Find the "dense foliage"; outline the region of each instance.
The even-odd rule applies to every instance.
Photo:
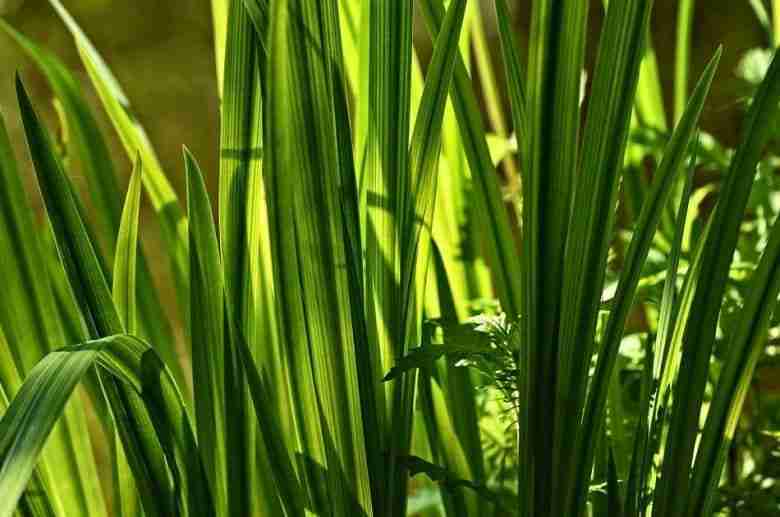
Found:
[[[776,146],[780,61],[769,48],[749,51],[738,71],[749,87],[739,145],[729,150],[698,126],[720,63],[719,49],[696,80],[689,76],[693,0],[680,0],[673,110],[667,118],[649,30],[653,0],[534,0],[527,53],[518,48],[508,0],[493,0],[502,66],[495,71],[486,49],[484,12],[468,0],[212,0],[221,106],[220,157],[215,207],[196,159],[185,147],[186,199],[179,199],[110,67],[59,0],[48,0],[71,34],[87,74],[127,153],[124,161],[112,156],[77,80],[58,58],[0,19],[0,27],[25,51],[50,84],[61,120],[54,134],[42,123],[19,75],[15,82],[26,139],[46,213],[39,225],[0,118],[0,269],[6,292],[0,311],[0,516],[330,515],[335,516],[633,516],[776,515],[780,510],[780,400],[772,383],[778,369],[780,318],[773,315],[780,288],[780,236]],[[142,202],[147,199],[160,232],[177,306],[166,308],[142,247]],[[588,9],[606,9],[593,69],[585,69]],[[780,6],[751,2],[771,41],[780,33]],[[420,61],[412,38],[417,9],[432,39],[431,59]],[[129,160],[134,168],[123,200],[115,166]],[[83,199],[71,180],[77,173],[87,179],[90,197]],[[497,91],[497,73],[505,77],[506,92]]]

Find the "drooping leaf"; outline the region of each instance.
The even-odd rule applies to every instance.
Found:
[[[0,490],[6,496],[0,502],[0,516],[11,516],[29,479],[45,441],[63,410],[75,387],[96,362],[118,382],[132,390],[152,416],[153,426],[145,431],[155,433],[162,438],[163,448],[158,452],[170,461],[177,488],[187,495],[170,515],[187,515],[190,511],[205,515],[213,515],[208,488],[197,483],[204,475],[184,404],[172,376],[149,346],[130,336],[116,335],[50,353],[34,368],[0,422]],[[148,515],[154,506],[144,500],[144,507]],[[145,424],[133,420],[126,424],[141,426]]]
[[[29,374],[23,386],[0,421],[0,490],[3,496],[0,500],[0,516],[8,517],[12,515],[32,473],[46,439],[63,411],[64,407],[77,383],[92,365],[97,354],[93,350],[74,354],[55,352],[43,359]]]
[[[50,137],[36,115],[21,81],[17,79],[17,91],[27,139],[51,226],[55,237],[58,253],[70,286],[90,338],[94,339],[123,333],[124,329],[113,302],[103,271],[81,217],[80,210],[67,177],[57,156],[53,151]],[[173,515],[186,509],[190,495],[179,490],[189,486],[194,493],[200,490],[204,498],[208,492],[200,489],[198,479],[191,480],[191,484],[174,484],[162,452],[168,438],[157,433],[168,430],[155,429],[153,419],[144,407],[139,395],[115,378],[101,378],[101,385],[108,400],[113,419],[117,425],[127,457],[134,473],[146,514],[150,516]]]

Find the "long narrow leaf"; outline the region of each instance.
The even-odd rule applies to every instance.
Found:
[[[747,117],[743,139],[732,161],[723,185],[718,203],[712,218],[710,231],[704,245],[701,275],[707,281],[698,283],[684,331],[682,357],[674,395],[674,406],[660,484],[655,497],[652,514],[673,517],[684,514],[686,501],[682,494],[687,494],[690,483],[690,470],[695,441],[698,433],[698,421],[706,384],[718,316],[741,221],[751,189],[755,168],[765,144],[771,135],[780,96],[780,60],[776,55],[753,101]]]
[[[0,19],[0,28],[9,34],[36,64],[49,83],[63,109],[67,125],[69,140],[68,144],[73,146],[80,165],[80,171],[86,178],[94,208],[101,216],[95,220],[97,232],[105,249],[104,255],[110,262],[114,254],[119,229],[122,201],[114,168],[108,147],[99,129],[98,124],[83,94],[81,85],[63,63],[53,54],[38,46]],[[161,353],[182,383],[183,375],[175,351],[171,328],[166,318],[144,254],[139,249],[138,264],[138,291],[144,302],[138,308],[139,325],[142,333],[160,348]],[[137,153],[131,157],[136,159]]]
[[[23,387],[0,422],[0,492],[3,496],[0,500],[0,516],[8,517],[12,515],[32,473],[44,444],[55,423],[60,416],[74,388],[93,363],[97,353],[92,350],[74,354],[55,352],[49,355],[31,371]]]
[[[136,280],[139,218],[141,194],[141,169],[140,156],[135,165],[128,189],[125,205],[122,214],[117,242],[117,252],[115,257],[112,292],[115,305],[125,328],[129,332],[135,333],[137,327]]]
[[[728,345],[728,354],[717,384],[697,452],[692,474],[691,489],[688,495],[689,502],[685,516],[711,515],[713,509],[713,501],[730,445],[737,427],[756,366],[766,344],[766,334],[780,289],[780,225],[775,223],[762,257],[750,283],[750,293],[740,314],[738,323]]]
[[[522,347],[520,393],[521,419],[519,447],[521,516],[528,517],[542,512],[552,504],[555,439],[552,430],[563,429],[553,423],[560,412],[549,408],[555,408],[559,325],[560,317],[565,245],[571,209],[578,152],[580,77],[583,64],[588,3],[574,0],[561,2],[535,2],[532,9],[530,42],[528,60],[528,137],[523,148],[525,174],[523,180],[523,340],[530,346]],[[565,301],[577,296],[576,292],[568,291]],[[579,253],[578,262],[585,257]]]
[[[639,281],[641,272],[651,246],[652,240],[689,147],[721,56],[719,50],[702,75],[684,114],[667,145],[663,158],[654,175],[653,184],[644,202],[625,260],[614,302],[602,339],[603,343],[591,384],[582,424],[583,434],[580,444],[574,450],[585,451],[576,459],[583,463],[576,467],[575,489],[578,495],[574,502],[575,506],[582,505],[586,494],[593,455],[593,443],[602,425],[609,383],[612,376],[625,325]]]
[[[348,228],[342,210],[342,187],[346,178],[354,179],[354,172],[341,151],[350,149],[336,117],[344,117],[343,84],[336,3],[331,0],[318,4],[297,0],[273,2],[270,21],[268,71],[273,80],[269,81],[265,130],[268,153],[264,161],[274,270],[274,285],[280,337],[288,379],[295,425],[289,441],[292,455],[300,456],[299,479],[307,500],[326,513],[371,512],[372,502],[356,366],[353,326],[362,324],[353,318],[348,280],[362,274],[361,265],[353,263],[345,248],[345,234],[360,235],[358,228]],[[334,371],[343,372],[337,377],[332,376]]]
[[[225,358],[224,337],[224,298],[222,270],[215,226],[205,184],[199,168],[191,154],[185,150],[184,156],[187,179],[187,200],[190,240],[190,326],[194,396],[198,441],[203,453],[204,465],[208,474],[216,507],[220,515],[227,513],[227,492],[224,370]]]
[[[593,350],[596,321],[603,284],[606,261],[616,207],[618,186],[623,164],[629,125],[653,0],[628,0],[624,2],[610,2],[600,41],[586,125],[584,129],[581,170],[577,180],[566,243],[566,258],[563,270],[563,299],[559,314],[560,328],[557,369],[553,378],[557,385],[555,404],[555,431],[553,441],[553,465],[561,465],[564,470],[556,475],[557,489],[567,491],[574,489],[568,476],[574,443],[567,434],[580,421],[584,406],[588,369],[582,366],[589,363]],[[544,264],[557,259],[557,255],[542,256]],[[530,224],[548,224],[542,219],[537,222],[526,221],[525,229]],[[542,364],[541,368],[553,368],[557,366]],[[547,204],[544,197],[538,201]],[[553,284],[547,284],[550,289],[555,288]],[[564,498],[556,500],[568,503]]]
[[[139,152],[144,165],[144,185],[158,218],[167,249],[170,255],[173,277],[180,303],[183,307],[187,299],[187,238],[186,219],[176,194],[164,173],[154,150],[145,132],[133,115],[129,101],[105,62],[75,20],[58,0],[49,0],[52,6],[63,21],[73,37],[83,63],[114,126],[125,148],[128,157],[133,160]]]
[[[489,230],[481,239],[485,246],[488,264],[496,278],[495,287],[503,310],[508,314],[519,314],[521,305],[521,280],[522,274],[519,255],[506,207],[503,202],[497,175],[491,159],[479,105],[471,84],[471,80],[462,59],[457,56],[451,91],[451,100],[460,130],[463,147],[474,182],[476,206],[474,211],[476,224]],[[441,0],[424,0],[420,3],[430,34],[435,35],[440,32],[444,16],[444,10]]]
[[[21,81],[17,79],[17,91],[28,143],[57,245],[58,252],[90,337],[97,338],[117,334],[124,331],[92,242],[85,228],[69,182],[57,157],[53,152],[50,137],[39,121]],[[174,487],[165,461],[161,453],[162,447],[149,414],[144,408],[139,396],[114,379],[105,379],[102,385],[119,429],[128,459],[135,475],[146,513],[151,516],[176,514],[187,505],[186,496]]]

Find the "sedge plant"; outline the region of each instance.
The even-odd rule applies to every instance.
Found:
[[[494,71],[486,46],[484,13],[468,0],[212,0],[220,110],[219,171],[202,171],[191,152],[182,152],[187,191],[180,200],[111,69],[60,0],[48,0],[71,34],[81,60],[133,168],[124,200],[108,146],[73,74],[56,57],[1,20],[0,26],[27,54],[52,86],[63,130],[55,138],[37,114],[20,77],[15,78],[21,117],[46,216],[38,227],[5,128],[0,120],[0,267],[8,292],[0,308],[0,515],[65,516],[291,516],[612,516],[697,517],[715,512],[717,490],[753,372],[762,353],[780,285],[780,226],[771,226],[721,359],[712,353],[733,257],[758,164],[773,133],[780,94],[780,61],[773,59],[748,108],[740,144],[726,162],[716,205],[690,243],[692,174],[703,155],[697,133],[722,52],[718,49],[696,82],[688,79],[692,1],[681,1],[673,119],[667,122],[649,31],[653,0],[534,0],[527,53],[518,48],[508,0],[493,0],[502,64]],[[640,409],[627,431],[616,382],[629,315],[639,306],[656,315],[642,354]],[[176,296],[174,308],[166,308],[151,275],[151,257],[140,250],[142,199],[151,207]],[[607,261],[617,235],[620,184],[641,194],[617,275]],[[645,126],[665,136],[648,186],[630,176],[643,151],[630,135]],[[657,307],[639,300],[649,254],[660,249],[666,258]],[[596,63],[583,87],[588,10],[604,9]],[[424,71],[412,41],[416,6],[430,35],[433,51]],[[85,203],[69,179],[76,170],[86,178],[90,203]],[[203,174],[219,174],[217,202],[213,207]],[[111,475],[106,478],[93,450],[109,454]],[[510,112],[500,109],[499,77],[504,77]],[[617,276],[611,295],[604,299],[609,276]]]

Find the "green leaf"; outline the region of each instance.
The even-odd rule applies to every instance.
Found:
[[[125,329],[129,332],[135,332],[137,327],[136,282],[139,214],[140,210],[142,165],[139,156],[134,166],[120,223],[114,267],[112,291],[114,302]]]
[[[187,494],[185,499],[182,495],[172,515],[188,514],[187,506],[204,515],[213,515],[208,488],[198,482],[205,477],[185,407],[171,374],[148,345],[130,336],[118,335],[89,342],[50,353],[33,369],[0,423],[0,490],[5,496],[0,503],[0,516],[6,517],[11,515],[25,487],[45,441],[76,386],[96,362],[114,379],[130,389],[152,417],[151,424],[136,420],[126,422],[139,432],[156,433],[161,439],[162,447],[157,454],[164,455],[171,466],[177,492]],[[145,509],[148,515],[154,507],[144,500]]]
[[[637,120],[650,127],[663,131],[667,131],[667,124],[666,113],[660,79],[660,74],[657,59],[652,40],[651,31],[648,31],[644,57],[640,69],[640,73],[637,88],[635,112]]]
[[[470,462],[464,449],[464,445],[456,432],[452,418],[454,416],[453,407],[449,406],[442,389],[431,373],[431,365],[420,372],[418,403],[425,420],[427,435],[431,450],[432,460],[451,472],[450,476],[444,477],[459,477],[465,479],[474,479],[475,477],[470,467]],[[442,494],[447,515],[454,517],[473,515],[477,510],[478,501],[471,494],[458,489],[456,483],[447,487],[446,493]],[[435,479],[431,475],[431,480],[443,482],[445,478]],[[429,346],[423,348],[433,348]]]
[[[85,351],[74,354],[55,352],[47,356],[30,372],[24,384],[0,422],[0,492],[3,496],[0,500],[0,516],[8,517],[12,515],[32,473],[44,444],[55,423],[59,418],[74,388],[94,362],[97,353],[93,351]]]
[[[134,166],[120,223],[115,257],[112,290],[114,302],[125,329],[129,332],[136,332],[137,327],[136,280],[136,268],[138,252],[138,230],[141,195],[141,165],[139,156]],[[116,489],[118,493],[116,505],[119,517],[129,517],[140,510],[137,492],[130,467],[121,445],[121,440],[116,427],[113,431],[113,454]]]
[[[521,282],[522,275],[519,256],[506,208],[503,202],[496,170],[492,163],[480,107],[463,60],[457,56],[450,98],[460,131],[463,148],[474,183],[476,205],[474,209],[475,225],[488,230],[482,237],[486,250],[488,264],[496,278],[494,285],[503,310],[509,315],[520,314]],[[441,0],[423,0],[420,4],[430,33],[435,36],[441,29],[444,13]]]
[[[36,224],[13,157],[4,122],[0,119],[0,204],[3,208],[0,212],[0,271],[5,279],[5,291],[12,303],[0,304],[0,326],[8,339],[7,351],[12,360],[4,366],[0,380],[9,394],[15,393],[23,377],[27,374],[37,361],[55,346],[62,345],[66,338],[54,304]],[[65,418],[57,427],[46,451],[40,470],[41,499],[59,512],[64,504],[73,515],[105,515],[106,508],[99,482],[82,401],[77,399],[66,409]]]
[[[692,309],[687,319],[683,337],[683,349],[678,378],[674,394],[674,405],[660,484],[656,493],[653,509],[654,515],[674,516],[684,515],[690,484],[689,474],[695,441],[698,434],[698,421],[707,378],[718,316],[741,221],[749,196],[757,164],[764,146],[772,134],[780,93],[780,61],[776,54],[768,72],[753,101],[747,116],[743,138],[735,154],[724,182],[716,209],[712,216],[711,227],[703,248],[701,277],[707,281],[698,283],[692,301]]]
[[[698,447],[694,464],[686,513],[687,516],[710,515],[713,510],[714,499],[725,461],[742,413],[742,408],[750,386],[756,366],[764,350],[771,317],[775,309],[780,288],[780,225],[776,221],[758,266],[751,279],[748,297],[745,302],[727,348],[728,354],[718,380]]]
[[[224,81],[223,78],[225,59],[228,24],[229,8],[230,0],[211,0],[211,9],[214,38],[214,48],[216,69],[217,85],[219,93],[219,97],[222,98],[223,85]]]
[[[268,339],[273,320],[258,318],[255,304],[261,302],[261,279],[271,273],[262,270],[260,240],[264,235],[261,220],[265,211],[262,201],[263,108],[262,85],[266,55],[247,8],[252,2],[232,0],[229,10],[220,140],[219,197],[219,229],[225,300],[228,312],[235,320],[228,328],[242,333],[251,350],[261,350],[260,342],[265,341],[268,349],[273,350],[275,344]],[[229,513],[264,513],[270,509],[253,509],[269,497],[254,495],[254,488],[258,483],[256,454],[252,453],[256,433],[250,398],[245,386],[236,343],[238,336],[230,336],[227,358],[222,363],[227,369],[223,377],[228,383],[225,390],[233,395],[226,401],[226,429],[228,442],[237,445],[227,450],[232,453],[228,461]]]
[[[678,4],[676,41],[675,50],[674,106],[675,121],[679,119],[682,115],[687,103],[689,86],[688,81],[689,70],[691,69],[691,47],[692,29],[695,6],[695,0],[681,0]]]
[[[674,236],[668,262],[661,300],[657,326],[657,333],[653,344],[647,344],[643,373],[642,400],[639,428],[636,433],[632,458],[632,465],[629,477],[626,511],[630,516],[645,506],[649,471],[656,445],[655,437],[659,436],[664,422],[659,416],[665,412],[670,401],[668,394],[671,382],[671,375],[667,375],[668,358],[679,356],[679,339],[674,341],[674,330],[678,327],[678,314],[683,313],[687,316],[690,309],[691,292],[698,279],[702,245],[693,255],[683,291],[682,296],[677,293],[678,272],[683,240],[693,186],[693,179],[699,148],[699,141],[697,136],[696,149],[690,160],[689,167],[676,217]]]
[[[527,107],[527,139],[521,152],[524,159],[522,226],[523,230],[522,264],[523,268],[523,341],[530,345],[521,348],[519,391],[521,413],[518,419],[529,424],[519,426],[519,482],[520,516],[527,517],[548,511],[553,503],[554,435],[555,399],[558,339],[564,266],[564,250],[569,224],[577,165],[581,71],[583,64],[588,3],[576,1],[534,2],[531,17],[530,43],[528,52]],[[565,299],[576,298],[576,292],[569,291]],[[580,253],[579,260],[586,258]]]
[[[59,160],[53,151],[50,136],[40,123],[22,83],[17,76],[17,93],[28,144],[51,225],[58,243],[58,250],[65,269],[69,274],[71,286],[84,314],[85,322],[90,333],[109,335],[123,329],[95,250],[82,220],[79,206],[73,196],[71,184],[65,175]]]
[[[407,316],[404,298],[412,289],[413,278],[406,278],[406,285],[402,286],[402,267],[401,232],[402,210],[409,210],[411,191],[409,152],[410,117],[412,88],[412,24],[413,2],[409,0],[394,2],[363,2],[361,15],[362,35],[356,149],[359,192],[360,233],[365,255],[364,310],[367,323],[367,359],[369,363],[374,413],[376,436],[366,435],[373,443],[367,444],[372,478],[372,497],[377,513],[398,513],[400,508],[390,509],[397,499],[405,499],[405,474],[391,454],[389,460],[377,455],[375,450],[408,450],[411,408],[410,381],[406,378],[385,386],[373,385],[392,365],[392,361],[403,354],[409,343],[405,339],[407,330],[401,321]]]
[[[105,250],[105,256],[111,261],[114,254],[119,230],[122,202],[116,174],[106,142],[101,134],[96,120],[82,93],[82,86],[64,64],[53,54],[39,47],[0,19],[0,27],[11,36],[35,63],[47,79],[64,111],[70,143],[74,148],[79,159],[80,171],[86,177],[95,211],[101,215],[95,222]],[[184,377],[177,359],[171,329],[161,305],[160,299],[143,253],[139,249],[138,264],[138,293],[145,302],[138,307],[138,321],[142,334],[148,337],[150,341],[160,346],[160,352],[175,372],[180,383]]]
[[[65,350],[77,352],[86,349],[98,350],[97,360],[101,368],[107,371],[121,385],[130,389],[142,404],[151,422],[151,426],[133,414],[132,424],[138,432],[155,433],[161,446],[155,453],[162,456],[170,470],[172,481],[171,494],[174,500],[174,515],[188,515],[193,514],[214,515],[214,507],[205,472],[186,405],[172,375],[153,348],[141,340],[129,335],[114,335]],[[142,498],[145,511],[148,502]]]
[[[430,234],[422,230],[431,227],[437,189],[438,169],[441,147],[443,118],[451,82],[459,54],[460,33],[465,14],[466,4],[465,0],[455,0],[450,6],[436,39],[413,129],[409,151],[409,175],[403,175],[397,194],[399,198],[397,206],[400,255],[400,304],[396,319],[402,331],[403,346],[418,333],[416,320],[419,303],[416,299],[416,280],[420,274],[417,269],[419,263],[425,268],[429,260]],[[411,440],[411,425],[394,432],[389,449],[391,460],[391,477],[394,473],[395,457],[404,455],[408,451]],[[394,398],[400,394],[407,401],[412,401],[414,376],[407,376],[402,381],[394,385]],[[404,492],[391,495],[391,502],[395,499],[404,501],[405,507],[404,470],[399,469],[400,481],[391,480],[395,487]],[[391,514],[400,510],[390,506],[388,510]],[[412,411],[410,403],[404,413]]]
[[[406,324],[412,301],[414,267],[420,247],[421,229],[431,224],[436,190],[436,175],[441,146],[441,131],[446,101],[457,60],[459,35],[465,12],[466,0],[456,0],[451,5],[437,37],[413,131],[409,154],[410,180],[409,191],[411,198],[401,189],[400,215],[402,308],[406,314],[402,313],[402,322]]]
[[[362,309],[349,282],[362,276],[362,266],[347,246],[360,231],[354,218],[355,174],[351,161],[351,145],[344,121],[348,120],[345,101],[336,3],[331,0],[318,4],[300,0],[273,2],[270,21],[268,73],[267,102],[265,175],[274,270],[274,288],[283,360],[289,385],[291,412],[294,418],[287,440],[291,457],[301,456],[297,475],[308,501],[323,512],[337,515],[350,512],[372,513],[372,474],[368,472],[362,409],[367,404],[359,386],[357,358]],[[334,378],[334,370],[343,373]],[[377,428],[368,429],[373,436]]]
[[[506,76],[514,126],[517,141],[525,142],[527,138],[527,129],[528,123],[526,109],[527,102],[523,76],[520,66],[520,58],[514,40],[512,29],[510,13],[505,0],[495,0],[495,7],[503,61]]]
[[[449,491],[462,487],[466,487],[473,490],[481,496],[491,501],[498,502],[498,498],[486,487],[469,480],[459,478],[446,469],[415,456],[409,456],[403,459],[409,469],[411,477],[423,473],[430,479]]]
[[[488,347],[487,338],[484,333],[474,332],[474,343],[432,345],[413,348],[404,356],[398,359],[396,363],[385,376],[383,380],[387,381],[398,378],[403,374],[414,369],[428,368],[432,367],[436,360],[445,357],[450,361],[455,363],[463,359],[468,359],[476,355],[492,352]]]
[[[624,513],[623,508],[624,506],[622,500],[614,452],[614,448],[610,446],[609,451],[607,477],[608,516],[613,517],[623,517]]]
[[[103,59],[73,18],[59,0],[48,0],[63,21],[73,37],[81,59],[108,115],[131,161],[140,153],[144,168],[143,182],[149,198],[159,221],[166,249],[170,255],[173,278],[182,311],[188,299],[187,270],[187,222],[176,194],[164,173],[154,150],[145,132],[133,115],[129,101]]]
[[[270,9],[269,0],[242,0],[245,8],[254,25],[257,34],[263,47],[267,48],[267,39],[269,24]]]
[[[610,2],[600,40],[586,124],[583,133],[581,167],[576,178],[569,176],[576,185],[571,212],[566,206],[558,208],[570,217],[567,231],[562,285],[537,279],[537,288],[565,292],[558,313],[553,294],[538,294],[542,298],[528,300],[540,310],[543,324],[529,315],[530,323],[554,334],[540,336],[540,348],[552,347],[553,358],[557,339],[557,364],[541,363],[543,385],[555,383],[554,435],[552,439],[553,465],[562,466],[555,476],[555,490],[563,490],[567,497],[556,498],[552,503],[559,513],[566,513],[565,507],[557,507],[558,503],[573,504],[566,498],[582,492],[581,486],[574,486],[570,475],[575,448],[568,434],[581,421],[585,399],[589,362],[594,349],[595,329],[603,286],[606,262],[615,216],[618,190],[630,120],[653,0],[629,0],[624,2]],[[539,243],[540,274],[549,275],[548,264],[561,260],[561,250],[544,252],[544,246]],[[551,208],[547,196],[535,199],[533,195],[524,199],[524,207],[540,203],[538,210],[544,215]],[[540,214],[536,221],[530,214],[523,227],[558,228]],[[555,171],[557,158],[553,147],[543,147],[537,151]],[[533,175],[540,174],[544,169],[537,170],[544,162],[533,166],[531,185],[538,181]],[[543,392],[537,408],[546,414],[545,396]],[[569,510],[578,515],[585,505],[575,503]],[[537,235],[530,234],[528,240],[554,238],[545,234]],[[550,140],[545,146],[560,145],[561,140]],[[558,133],[550,133],[546,138],[554,138]],[[549,189],[545,195],[558,195]]]
[[[194,402],[198,441],[202,451],[204,466],[208,475],[217,510],[220,515],[228,513],[227,496],[226,431],[224,369],[225,365],[224,328],[224,305],[223,274],[215,225],[205,183],[197,163],[185,148],[184,157],[187,180],[187,200],[190,240],[190,331]]]
[[[57,243],[58,253],[89,336],[94,339],[124,332],[93,244],[88,235],[70,184],[52,147],[50,136],[40,123],[21,82],[17,78],[17,91],[27,139],[51,226]],[[168,469],[161,453],[162,444],[154,432],[151,417],[143,408],[140,399],[125,386],[112,379],[101,379],[115,422],[118,426],[126,454],[134,473],[145,511],[149,516],[176,515],[175,506],[181,503],[180,494],[174,490]]]
[[[304,505],[311,509],[315,508],[309,500],[304,501],[305,497],[285,447],[285,440],[282,434],[279,415],[275,410],[269,391],[269,384],[255,366],[245,342],[241,341],[237,345],[241,354],[241,358],[254,405],[257,409],[255,413],[257,418],[259,439],[265,449],[272,472],[271,478],[276,490],[275,495],[286,517],[293,517],[302,514]]]
[[[719,62],[721,54],[718,50],[704,71],[684,113],[665,149],[660,165],[654,174],[653,183],[644,201],[622,269],[616,294],[602,338],[602,346],[591,382],[582,424],[583,434],[581,440],[574,450],[581,451],[576,460],[574,481],[578,499],[574,501],[575,507],[580,507],[587,492],[594,451],[595,438],[603,424],[609,384],[612,377],[626,321],[632,305],[641,274],[655,234],[690,145]]]

